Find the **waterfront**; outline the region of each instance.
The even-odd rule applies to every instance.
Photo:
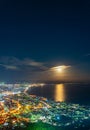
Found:
[[[89,102],[90,97],[89,93],[90,91],[89,84],[51,84],[46,85],[44,84],[34,84],[32,85],[28,85],[25,89],[24,94],[22,91],[21,93],[17,91],[18,92],[14,93],[13,90],[12,88],[11,90],[12,93],[6,93],[5,94],[3,90],[4,95],[2,97],[2,101],[4,101],[5,102],[1,102],[1,110],[0,114],[1,118],[0,117],[2,126],[5,126],[0,128],[2,129],[6,127],[6,128],[10,129],[14,128],[15,130],[19,129],[30,130],[30,129],[35,130],[60,130],[73,130],[77,128],[78,130],[82,128],[82,129],[87,130],[90,128],[90,106]],[[15,90],[23,90],[21,86],[20,85],[18,89]],[[30,96],[28,95],[27,94],[27,93],[31,95]],[[47,92],[47,95],[45,95],[46,93]],[[73,88],[73,92],[72,90]]]

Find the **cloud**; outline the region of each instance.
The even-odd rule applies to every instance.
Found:
[[[85,56],[89,57],[87,56],[90,56],[90,53],[87,54]]]
[[[6,68],[6,69],[13,70],[29,71],[44,71],[48,69],[49,68],[45,66],[44,63],[40,62],[38,62],[29,58],[19,59],[15,57],[1,57],[0,60],[0,65]]]
[[[35,60],[28,59],[24,59],[21,63],[24,65],[37,66],[42,66],[43,64],[44,63],[33,61]]]
[[[63,76],[64,75],[60,76],[59,74],[61,73],[56,73],[56,71],[57,71],[61,72],[59,71],[65,70],[64,73],[65,71],[65,75],[66,77],[66,72],[68,72],[64,69],[68,69],[72,66],[68,65],[64,64],[66,65],[61,64],[58,66],[54,66],[56,63],[46,62],[42,63],[44,62],[39,62],[35,60],[29,58],[25,58],[21,59],[14,57],[1,57],[0,60],[0,66],[4,67],[5,69],[4,71],[3,69],[2,75],[4,75],[4,80],[6,76],[6,80],[9,79],[7,80],[23,81],[42,81],[51,80],[49,81],[54,80],[58,80],[60,77],[60,80]],[[53,71],[54,69],[55,73]]]
[[[20,58],[5,56],[7,57],[1,57],[0,60],[0,65],[9,70],[20,71],[25,72],[26,70],[26,73],[29,72],[27,73],[32,72],[42,72],[58,69],[58,68],[61,69],[66,69],[72,67],[68,65],[62,65],[54,67],[50,67],[53,65],[50,65],[50,63],[47,64],[33,60],[33,59],[28,58],[18,59]]]
[[[70,65],[59,65],[61,66],[56,66],[49,69],[53,71],[53,70],[57,71],[55,70],[60,71],[67,69],[71,67]]]
[[[2,66],[6,68],[7,69],[14,70],[18,70],[18,67],[17,66],[13,66],[0,64]]]

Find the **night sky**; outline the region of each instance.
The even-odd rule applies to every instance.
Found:
[[[48,81],[46,80],[53,81],[89,81],[90,79],[90,0],[74,0],[70,1],[60,0],[56,0],[52,1],[48,0],[10,0],[1,0],[0,3],[0,81],[12,82],[25,81]],[[60,66],[62,65],[69,66],[71,67],[65,71],[64,74],[59,74],[57,75],[53,72],[49,70],[55,66]]]

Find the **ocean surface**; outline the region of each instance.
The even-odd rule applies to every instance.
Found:
[[[57,101],[64,102],[64,101],[66,102],[73,103],[77,103],[81,105],[90,105],[90,84],[83,84],[75,83],[77,84],[71,83],[67,83],[63,84],[47,84],[42,87],[43,86],[37,87],[33,87],[29,89],[28,93],[34,95],[45,97],[50,100],[53,100],[57,102]]]
[[[47,98],[48,100],[52,100],[58,102],[58,101],[61,102],[73,103],[86,106],[90,106],[90,84],[87,83],[83,84],[78,83],[74,84],[70,83],[69,84],[65,83],[66,84],[47,84],[42,87],[43,86],[37,87],[31,87],[28,91],[29,94],[31,95],[35,95]],[[74,128],[73,126],[66,127],[66,128],[54,126],[42,123],[35,123],[37,124],[32,124],[28,126],[27,127],[27,128],[21,130],[24,130],[90,130],[90,125],[87,125],[83,127]],[[18,130],[20,130],[20,129],[21,128],[17,129]]]

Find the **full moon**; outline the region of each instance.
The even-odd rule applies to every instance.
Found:
[[[61,73],[65,71],[65,69],[69,68],[70,66],[61,65],[61,66],[52,67],[51,70],[57,72],[57,73]]]
[[[63,71],[63,67],[62,66],[58,66],[54,68],[56,72],[62,72]]]

